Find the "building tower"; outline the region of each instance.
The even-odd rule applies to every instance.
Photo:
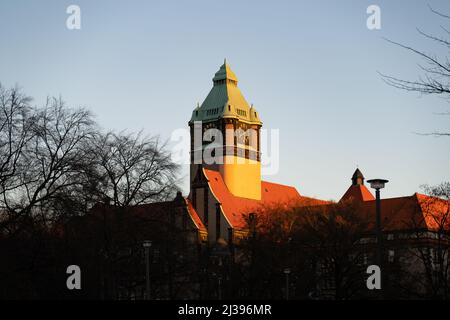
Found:
[[[204,168],[220,172],[228,189],[234,196],[258,200],[261,200],[260,132],[262,124],[255,108],[249,105],[238,88],[238,79],[225,60],[224,63],[216,73],[213,79],[213,86],[203,103],[195,109],[189,122],[191,137],[191,166],[190,170],[191,196],[196,186],[194,180],[199,173],[199,169]]]
[[[351,185],[343,196],[340,201],[347,201],[349,200],[362,202],[375,200],[375,198],[372,194],[367,188],[364,184],[364,180],[365,180],[364,176],[358,167],[353,174],[351,179],[352,183]]]
[[[364,185],[364,181],[365,179],[361,171],[357,168],[353,175],[351,179],[352,180],[352,184],[353,186],[360,185]]]

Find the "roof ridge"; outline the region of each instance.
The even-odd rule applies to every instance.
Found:
[[[296,187],[291,185],[289,185],[278,183],[273,182],[265,180],[261,180],[261,183],[266,183],[270,184],[283,186],[288,187],[295,188],[296,190]]]
[[[380,200],[393,200],[398,199],[411,198],[415,196],[415,194],[411,194],[413,195],[405,196],[401,196],[389,198],[383,198]]]
[[[368,188],[364,185],[360,184],[351,184],[346,191],[339,201],[348,199],[353,198],[356,200],[363,202],[373,201],[376,199],[375,198]]]

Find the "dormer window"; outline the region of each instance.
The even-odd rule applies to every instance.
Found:
[[[246,117],[246,111],[245,111],[241,109],[237,109],[236,111],[238,115],[245,117]]]
[[[222,80],[216,80],[214,81],[214,85],[220,85],[225,84],[226,79],[225,81],[225,79],[220,79]]]

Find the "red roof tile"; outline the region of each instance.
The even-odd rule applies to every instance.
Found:
[[[243,215],[253,212],[264,206],[273,205],[281,203],[290,206],[301,203],[305,205],[318,205],[328,203],[325,201],[301,196],[294,187],[263,181],[261,183],[261,200],[248,199],[234,196],[228,189],[224,182],[220,173],[212,170],[204,169],[204,172],[209,184],[211,191],[217,200],[221,204],[223,212],[227,220],[233,227],[244,228],[246,224]]]
[[[426,224],[429,230],[436,230],[440,228],[444,228],[446,230],[450,230],[450,201],[444,200],[439,198],[427,196],[419,193],[414,193],[416,198],[422,211],[423,216]]]
[[[191,218],[196,226],[197,226],[197,228],[203,231],[207,231],[206,227],[205,226],[201,220],[198,214],[189,199],[185,199],[186,201],[187,208]]]
[[[356,201],[368,201],[375,200],[375,198],[371,192],[369,191],[365,185],[351,185],[346,192],[342,197],[340,201],[346,200],[350,200],[352,199]]]
[[[415,193],[414,195],[410,196],[385,199],[381,199],[381,213],[383,230],[390,231],[394,231],[412,229],[420,229],[435,230],[440,226],[445,227],[448,231],[450,224],[450,202],[448,201]],[[373,222],[375,219],[376,201],[367,201],[363,203],[363,211],[368,214]]]

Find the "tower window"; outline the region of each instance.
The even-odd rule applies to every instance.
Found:
[[[241,109],[237,109],[237,111],[235,111],[239,114],[237,115],[244,116],[245,118],[246,114],[246,111],[245,111]]]
[[[207,116],[218,114],[219,110],[219,108],[213,108],[215,109],[210,109],[206,111]]]

